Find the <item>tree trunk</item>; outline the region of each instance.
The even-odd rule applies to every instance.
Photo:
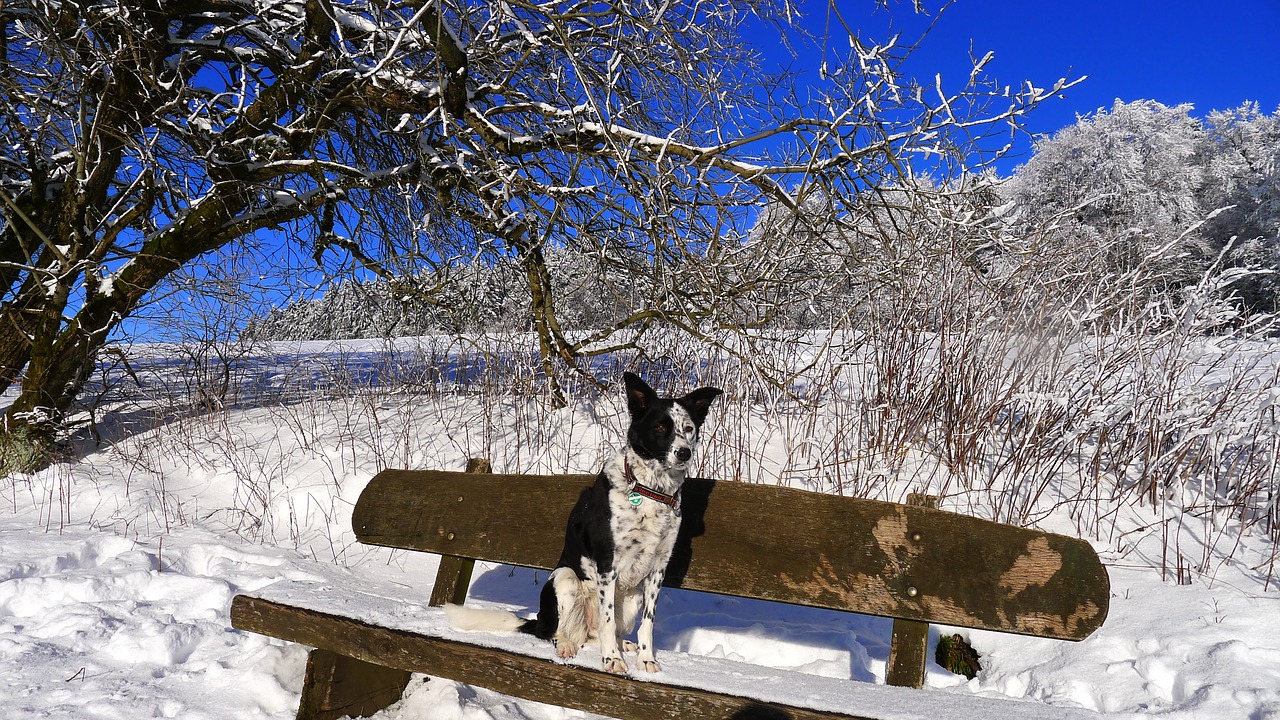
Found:
[[[230,203],[216,196],[193,208],[183,220],[149,240],[139,254],[114,277],[110,293],[91,292],[72,319],[63,322],[69,289],[59,282],[55,294],[31,299],[26,328],[32,332],[0,332],[0,357],[20,357],[24,338],[31,337],[24,345],[28,356],[20,394],[5,415],[5,424],[12,429],[27,427],[37,429],[58,417],[69,408],[88,377],[98,352],[121,320],[131,314],[163,279],[187,262],[230,241],[235,236],[227,230],[235,214],[245,209],[243,202]],[[6,307],[6,315],[17,319],[17,308]]]
[[[569,361],[573,361],[573,355],[568,353],[556,318],[552,286],[544,255],[539,247],[529,247],[522,257],[522,262],[525,266],[527,285],[530,295],[530,309],[538,340],[541,363],[554,407],[566,407],[567,400],[557,377],[555,358],[560,356]]]
[[[260,187],[272,187],[278,176],[268,173],[257,175],[233,162],[213,163],[205,168],[212,187],[200,197],[184,197],[186,207],[163,229],[150,231],[139,244],[122,251],[114,242],[126,228],[147,233],[147,219],[154,219],[157,194],[173,194],[161,172],[134,168],[131,182],[117,182],[127,150],[147,157],[145,124],[159,106],[173,99],[152,92],[156,77],[168,71],[170,12],[178,12],[176,6],[143,7],[119,32],[118,42],[133,52],[120,72],[83,77],[83,101],[100,109],[86,126],[77,126],[76,142],[58,159],[59,184],[46,186],[46,160],[32,156],[27,170],[31,184],[22,196],[2,198],[8,215],[0,239],[3,291],[21,283],[0,309],[0,392],[21,377],[22,390],[3,418],[6,431],[36,436],[50,444],[62,415],[70,408],[113,329],[131,314],[163,279],[196,257],[267,227],[277,227],[315,211],[315,202],[254,206]],[[261,91],[213,145],[189,147],[194,157],[214,157],[219,149],[233,150],[316,96],[315,85],[324,63],[315,62],[332,27],[319,2],[306,3],[310,33],[298,55],[299,65],[283,69],[278,80]],[[106,291],[96,277],[112,253],[129,258],[112,276]],[[72,318],[64,317],[73,293],[80,305]],[[311,135],[300,131],[291,138],[304,146]],[[317,131],[336,118],[322,117],[311,130]],[[346,190],[335,182],[334,193]]]

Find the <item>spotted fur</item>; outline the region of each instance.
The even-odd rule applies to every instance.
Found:
[[[605,670],[615,673],[628,672],[622,653],[636,651],[638,667],[650,673],[660,670],[654,654],[653,630],[657,599],[681,522],[680,491],[708,409],[721,390],[704,386],[680,398],[662,398],[637,375],[623,374],[630,422],[626,445],[607,462],[593,485],[584,489],[570,515],[562,555],[542,590],[537,619],[522,621],[511,613],[447,605],[450,623],[459,630],[522,631],[554,642],[558,657],[571,658],[591,639],[598,639]],[[654,495],[671,497],[672,502],[632,495],[637,484],[652,490]],[[623,639],[637,627],[636,644]]]

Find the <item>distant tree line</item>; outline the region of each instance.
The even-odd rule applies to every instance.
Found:
[[[490,263],[472,262],[439,267],[431,271],[393,279],[347,280],[335,284],[317,298],[291,302],[249,322],[243,334],[248,338],[262,340],[383,338],[441,333],[528,332],[534,329],[523,294],[524,272],[518,262],[501,259]],[[630,278],[596,265],[576,254],[553,250],[546,255],[547,270],[561,304],[560,323],[564,330],[592,329],[643,303],[649,285],[641,278]]]

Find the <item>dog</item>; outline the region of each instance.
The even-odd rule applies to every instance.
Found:
[[[656,602],[681,524],[681,488],[710,405],[723,391],[710,387],[701,387],[680,398],[662,398],[638,376],[626,372],[623,377],[630,420],[625,447],[607,461],[592,486],[585,488],[568,518],[563,554],[541,590],[539,611],[535,619],[524,620],[509,612],[452,605],[444,606],[450,625],[459,630],[521,632],[552,641],[558,658],[571,659],[591,638],[598,638],[605,671],[624,675],[628,669],[621,652],[636,652],[639,669],[658,673],[653,637]],[[640,618],[636,644],[624,640]]]

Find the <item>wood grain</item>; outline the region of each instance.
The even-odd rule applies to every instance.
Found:
[[[560,706],[575,708],[624,720],[652,720],[662,718],[694,720],[875,720],[865,716],[825,712],[765,703],[712,692],[631,679],[594,670],[555,663],[498,650],[371,625],[344,618],[242,595],[233,600],[232,617],[234,627],[313,646],[322,646],[342,656],[482,686],[504,694]]]
[[[314,649],[308,656],[306,671],[297,720],[337,720],[344,717],[367,717],[400,700],[403,691],[410,679],[410,672],[343,656],[325,649]]]
[[[667,586],[945,624],[1073,640],[1086,638],[1107,616],[1110,581],[1092,548],[1082,540],[1010,526],[928,508],[832,496],[779,487],[689,479],[683,490],[684,524],[667,576]],[[481,475],[456,472],[387,470],[372,478],[352,513],[355,535],[366,543],[539,568],[552,568],[560,553],[567,514],[594,475]]]
[[[475,560],[451,555],[441,556],[429,602],[430,606],[439,606],[449,603],[461,605],[465,602],[473,572]],[[492,472],[490,462],[483,458],[472,458],[467,461],[466,474],[488,474]]]
[[[929,623],[901,618],[896,618],[893,623],[885,680],[886,684],[905,687],[919,688],[923,686],[926,671]],[[937,508],[939,499],[935,496],[912,493],[907,498],[907,506]]]

